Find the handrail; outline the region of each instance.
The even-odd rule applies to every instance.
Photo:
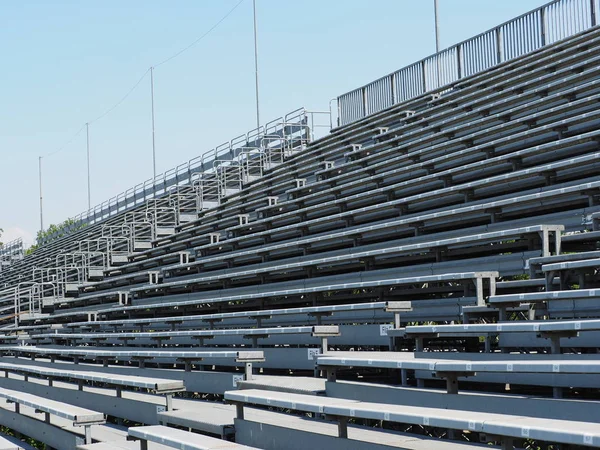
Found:
[[[72,218],[73,224],[59,231],[62,235],[67,234],[80,228],[82,224],[95,224],[125,211],[141,205],[149,199],[155,198],[167,193],[169,188],[173,186],[191,184],[194,174],[214,170],[214,162],[219,159],[235,159],[236,151],[241,147],[250,146],[259,142],[262,136],[273,134],[279,134],[282,138],[286,133],[286,127],[293,130],[296,125],[299,130],[306,126],[307,118],[310,113],[303,108],[299,108],[282,117],[278,118],[222,144],[163,173],[136,185],[129,189]],[[55,239],[57,235],[50,235],[45,237],[38,244],[42,245]]]
[[[338,96],[338,126],[343,126],[390,107],[395,104],[410,100],[426,93],[438,91],[461,79],[484,71],[497,65],[524,55],[591,28],[597,25],[597,13],[600,9],[599,0],[555,0],[549,3],[457,44],[358,88]]]

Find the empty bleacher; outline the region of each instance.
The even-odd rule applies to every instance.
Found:
[[[312,140],[305,110],[257,135],[247,136],[178,184],[172,183],[148,200],[134,200],[54,239],[25,257],[20,242],[0,247],[0,396],[10,403],[0,408],[0,425],[59,449],[265,448],[440,449],[599,447],[600,227],[600,28],[591,27],[450,83],[404,99]],[[565,2],[580,7],[580,0],[561,0],[543,8],[548,15]]]

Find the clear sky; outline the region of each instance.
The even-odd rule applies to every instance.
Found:
[[[0,227],[5,229],[4,241],[20,235],[30,242],[39,227],[38,156],[55,152],[87,122],[94,120],[122,98],[151,65],[156,65],[199,38],[240,0],[0,0],[0,87]],[[433,0],[257,0],[261,99],[261,118],[269,121],[301,106],[315,110],[326,110],[330,99],[433,53],[435,45],[433,29]],[[252,0],[246,0],[214,31],[193,48],[155,69],[155,90],[157,169],[161,173],[255,127]],[[152,176],[151,140],[150,83],[148,74],[119,108],[90,125],[92,204],[97,204]],[[44,159],[44,224],[58,223],[87,209],[86,146],[84,131],[61,151]],[[449,46],[546,3],[540,0],[439,0],[442,47]]]

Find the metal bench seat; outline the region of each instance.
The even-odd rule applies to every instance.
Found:
[[[23,450],[22,444],[19,444],[14,441],[14,438],[8,438],[1,436],[0,437],[0,450]],[[26,448],[34,448],[29,446]]]
[[[161,346],[163,341],[178,338],[190,338],[197,339],[201,342],[220,336],[240,336],[244,339],[252,339],[253,346],[256,346],[258,339],[267,339],[273,335],[306,335],[321,339],[326,351],[327,337],[339,336],[339,326],[320,326],[279,327],[273,328],[259,328],[241,329],[237,328],[227,329],[197,330],[170,331],[134,332],[104,333],[100,332],[39,334],[34,336],[35,340],[65,341],[72,342],[92,342],[119,343],[127,347],[129,342],[147,339],[156,342]]]
[[[591,320],[566,320],[554,321],[550,320],[536,321],[529,321],[525,320],[505,322],[493,324],[435,325],[408,326],[404,329],[396,329],[388,330],[387,334],[391,337],[413,337],[417,340],[416,347],[417,351],[421,351],[424,347],[423,339],[428,338],[476,336],[484,336],[486,340],[486,351],[491,351],[489,340],[491,336],[503,335],[507,333],[536,333],[539,337],[549,339],[552,354],[561,354],[561,338],[577,338],[582,331],[600,331],[600,320]]]
[[[291,159],[288,163],[298,165],[304,163],[306,158],[314,158],[316,153],[321,157],[333,157],[325,151],[330,148],[337,149],[340,145],[353,139],[357,143],[362,136],[370,137],[377,126],[387,126],[391,122],[397,122],[395,114],[399,111],[415,108],[410,106],[411,100],[391,107],[383,111],[370,116],[365,119],[333,132],[330,136],[314,143],[311,151],[300,154]],[[539,68],[540,61],[537,56],[531,65],[518,66],[513,69],[521,73],[518,77],[499,69],[497,76],[486,72],[484,80],[479,84],[483,86],[475,86],[450,93],[445,100],[449,101],[453,98],[465,98],[481,96],[482,92],[491,91],[495,89],[494,81],[515,82],[512,80],[521,81],[528,78],[535,79]],[[573,53],[576,59],[583,50],[589,50],[588,45],[595,43],[599,39],[591,37],[580,41],[574,41],[570,50],[570,45],[563,47],[562,55]],[[427,108],[428,115],[434,114],[438,110],[447,110],[446,105],[437,105]],[[505,90],[499,95],[505,95],[513,91]],[[557,62],[556,55],[550,53],[552,59]],[[411,102],[419,102],[421,97]],[[274,173],[283,169],[275,169]],[[574,60],[569,58],[568,63]],[[423,99],[429,95],[423,95]],[[347,136],[352,133],[352,137]]]
[[[279,203],[272,207],[266,207],[257,212],[266,213],[273,209],[279,209],[283,211],[301,202],[306,205],[312,199],[323,198],[324,195],[335,194],[341,195],[342,192],[352,187],[377,184],[382,187],[374,188],[374,192],[384,192],[401,188],[405,189],[417,187],[427,182],[440,184],[445,187],[456,177],[478,171],[484,175],[486,169],[493,169],[496,173],[499,166],[509,164],[513,161],[518,161],[522,163],[524,159],[538,157],[544,153],[549,153],[549,158],[553,156],[551,152],[567,149],[572,146],[579,146],[588,140],[591,152],[597,148],[594,139],[598,137],[598,132],[593,131],[579,135],[518,150],[491,157],[483,152],[490,148],[485,144],[467,148],[433,158],[433,159],[396,168],[393,160],[377,164],[384,170],[373,175],[368,175],[373,168],[367,167],[354,173],[358,179],[350,182],[339,184],[333,178],[331,184],[324,183],[327,189],[315,192],[311,185],[311,193],[301,197]],[[537,165],[525,170],[514,170],[507,174],[517,179],[521,176],[543,171],[571,165],[569,160],[559,160],[552,163]],[[452,167],[437,171],[434,166],[439,163],[446,167],[448,162],[459,160]],[[470,157],[476,161],[470,162],[459,159],[465,156]],[[410,159],[406,156],[399,156],[392,159],[401,160]],[[393,180],[381,186],[386,179]],[[407,179],[396,179],[397,175]],[[585,158],[587,154],[579,157]]]
[[[310,212],[318,208],[320,209],[326,207],[333,205],[344,204],[348,201],[344,198],[338,200],[330,202],[323,203],[310,207],[297,210],[287,215],[292,215],[306,212]],[[275,220],[273,219],[264,219],[251,222],[247,225],[236,226],[229,229],[229,231],[234,231],[237,229],[243,229],[251,226],[254,228],[262,223],[266,221],[270,221]],[[282,219],[286,217],[286,214],[282,214],[275,216],[275,219]],[[541,132],[542,131],[550,129],[552,127],[546,126],[541,128]],[[517,138],[514,136],[510,136],[509,139],[514,140]],[[357,195],[353,198],[360,198],[361,195]],[[562,120],[561,123],[565,124],[567,122]],[[577,117],[574,121],[580,121]],[[362,194],[362,197],[366,197],[366,194]],[[526,134],[530,135],[531,131]],[[503,139],[504,142],[507,139]],[[386,191],[383,188],[382,191]]]
[[[163,324],[173,330],[177,327],[190,322],[195,326],[203,324],[212,328],[214,324],[229,320],[244,319],[254,320],[260,329],[262,321],[275,317],[290,316],[300,316],[314,317],[318,323],[323,316],[327,317],[345,312],[366,312],[373,316],[373,312],[379,311],[384,312],[388,309],[388,302],[370,302],[368,303],[356,303],[324,306],[257,310],[249,310],[225,313],[205,314],[165,317],[113,320],[103,320],[66,323],[64,327],[74,329],[87,327],[96,329],[114,327],[115,331],[119,328],[136,327],[143,327],[147,325],[157,326]],[[403,309],[407,311],[412,309],[411,302],[392,302],[393,309]]]
[[[457,219],[465,215],[470,215],[480,211],[488,217],[501,214],[503,208],[514,210],[521,207],[525,207],[527,211],[532,212],[531,206],[538,204],[545,200],[552,201],[557,201],[562,197],[570,196],[570,204],[574,199],[573,194],[588,197],[587,193],[592,192],[600,187],[600,182],[591,182],[578,185],[571,185],[567,187],[551,189],[541,189],[536,193],[505,198],[500,200],[477,203],[467,206],[444,209],[434,212],[408,213],[405,218],[395,221],[395,225],[404,225],[412,228],[424,226],[428,221],[439,221],[444,218]],[[313,226],[329,223],[341,222],[342,226],[346,226],[349,220],[358,221],[361,216],[370,216],[383,210],[389,210],[398,205],[402,205],[403,200],[397,200],[363,207],[339,213],[331,214],[313,219],[302,220],[302,227],[308,231]],[[265,230],[257,231],[244,235],[248,238],[273,235],[294,230],[298,231],[300,226],[296,223]],[[256,222],[251,228],[257,228],[260,223]],[[294,217],[298,217],[299,213],[295,212]],[[464,226],[464,220],[460,223]],[[268,221],[262,222],[266,225]]]
[[[327,170],[333,174],[306,186],[288,190],[288,194],[298,197],[298,194],[309,190],[313,192],[317,190],[321,190],[334,184],[338,185],[342,181],[356,177],[366,170],[375,171],[379,168],[383,168],[390,167],[390,164],[397,161],[402,161],[407,159],[407,155],[398,156],[392,151],[399,146],[395,145],[390,148],[383,147],[380,149],[373,147],[367,147],[359,151],[369,153],[369,158],[364,157],[358,160],[351,159],[346,162]],[[578,95],[590,88],[593,92],[597,92],[597,85],[594,81],[575,87],[563,92],[558,92],[533,103],[547,104],[551,104],[550,99],[554,98],[559,99],[569,95]],[[440,149],[440,143],[409,153],[413,157],[424,155],[435,154],[435,150]],[[505,118],[508,112],[503,112],[496,115]],[[534,104],[528,104],[525,106],[533,108]],[[442,155],[441,156],[451,157],[454,155]],[[405,145],[404,140],[401,145]],[[385,157],[381,157],[383,152]]]
[[[122,386],[142,389],[146,389],[158,394],[163,394],[177,392],[185,390],[184,383],[180,380],[176,380],[165,378],[153,378],[137,376],[87,371],[80,371],[69,369],[61,369],[51,368],[21,364],[13,364],[0,361],[0,371],[37,376],[52,379],[61,379],[76,380],[79,382],[99,382],[114,386]]]
[[[355,247],[348,249],[293,258],[291,263],[283,264],[286,260],[278,260],[274,262],[250,265],[243,257],[251,257],[267,255],[274,250],[289,247],[297,247],[300,242],[288,242],[283,244],[269,245],[263,247],[259,250],[255,249],[237,252],[230,252],[213,257],[198,258],[193,263],[163,268],[163,273],[169,278],[185,272],[190,268],[201,269],[205,272],[211,268],[207,266],[216,261],[233,268],[222,272],[235,277],[236,273],[249,274],[253,271],[259,273],[266,271],[271,273],[283,269],[288,270],[296,267],[305,268],[314,267],[316,273],[317,266],[330,264],[335,265],[342,265],[345,260],[349,262],[371,258],[388,258],[415,253],[432,252],[436,249],[442,248],[446,251],[456,246],[467,248],[471,246],[485,244],[533,235],[542,235],[542,255],[549,256],[551,252],[551,245],[550,236],[553,235],[556,253],[560,253],[560,245],[561,233],[565,227],[561,225],[539,225],[477,234],[402,245],[402,240],[371,245]],[[233,267],[238,258],[246,270],[238,273]],[[308,240],[302,240],[300,245],[306,246]],[[316,241],[322,244],[322,239]]]
[[[380,278],[376,271],[349,273],[348,282],[327,284],[327,277],[317,278],[315,287],[309,287],[308,280],[299,280],[299,288],[280,291],[280,295],[292,294],[301,292],[305,293],[314,292],[367,288],[371,287],[408,285],[449,281],[470,280],[475,282],[479,286],[477,298],[483,302],[484,293],[481,287],[484,279],[488,280],[491,292],[495,292],[495,278],[499,276],[497,272],[448,273],[440,275],[431,275],[412,277],[396,277]],[[235,275],[230,273],[225,276],[199,277],[180,281],[176,281],[133,289],[131,292],[141,293],[150,290],[153,294],[173,288],[184,288],[199,283],[205,283],[211,280],[221,280],[225,278],[230,278]],[[247,296],[241,296],[240,299],[247,299],[252,298],[251,293]],[[239,272],[234,276],[241,276],[246,272]],[[262,297],[266,294],[262,292],[257,295]],[[214,300],[222,301],[222,299],[215,298]],[[364,281],[349,281],[359,279]],[[274,293],[266,295],[279,295]],[[251,270],[250,275],[255,273]]]
[[[566,443],[589,446],[596,446],[600,440],[600,432],[595,424],[591,423],[559,420],[539,419],[532,417],[420,407],[362,402],[343,399],[310,396],[258,390],[226,391],[224,399],[237,405],[237,419],[244,419],[244,406],[280,407],[326,415],[330,417],[338,418],[340,438],[347,438],[347,418],[370,419],[460,430],[468,430],[495,436],[501,436],[507,449],[513,438],[527,437],[544,441]]]
[[[411,126],[404,125],[397,128],[393,128],[386,133],[377,136],[379,142],[375,144],[355,150],[355,154],[347,154],[350,160],[320,173],[324,174],[328,172],[347,172],[346,169],[356,166],[369,166],[376,163],[376,161],[383,161],[394,156],[393,148],[400,142],[404,145],[410,145],[411,142],[406,134],[400,136],[398,134]],[[567,83],[580,79],[580,75],[573,75],[569,73],[570,68],[566,67],[563,71],[568,76],[563,79],[559,79],[554,82],[548,83],[547,87],[554,88],[567,87],[566,91],[548,95],[549,99],[572,95],[580,88],[584,91],[589,88],[594,92],[593,80],[580,86],[574,87],[569,87]],[[507,97],[506,101],[506,105],[510,105],[523,96],[534,96],[540,92],[547,96],[546,84],[540,83],[535,86],[544,86],[536,88],[532,91],[516,96],[509,96],[509,92],[504,91],[496,92],[484,98],[489,101],[496,97],[502,98],[502,96]],[[475,105],[465,105],[464,108],[471,109],[481,108],[483,112],[489,113],[488,105],[484,104]],[[510,117],[509,110],[490,115],[492,118],[497,117],[503,118]],[[449,124],[456,122],[456,117],[462,117],[454,112],[446,119]],[[416,138],[425,131],[420,127],[413,133]],[[549,100],[543,99],[532,102],[543,104],[551,103]],[[430,122],[430,116],[422,120],[429,125]],[[518,105],[516,109],[522,109],[528,105]],[[525,90],[529,86],[525,85],[520,88]],[[490,120],[485,118],[475,121],[479,121]],[[449,131],[444,129],[441,133],[446,133]],[[350,158],[353,156],[360,156],[360,158]],[[419,125],[418,120],[413,126]],[[429,137],[429,139],[434,138],[435,134]],[[587,79],[587,73],[583,78]],[[468,123],[470,127],[474,123]],[[595,54],[590,51],[589,55]],[[464,125],[458,129],[464,128]],[[431,128],[435,128],[432,124]],[[389,140],[381,140],[387,138]]]
[[[515,321],[499,323],[481,324],[447,325],[430,325],[408,326],[403,330],[388,330],[388,335],[392,336],[406,334],[407,336],[428,335],[461,335],[485,333],[497,334],[502,333],[527,332],[546,333],[572,331],[580,332],[585,331],[595,331],[600,330],[600,320],[594,319],[589,320],[533,321]]]
[[[73,422],[73,426],[81,426],[85,427],[85,444],[91,443],[91,426],[95,424],[102,424],[106,422],[105,415],[91,410],[74,406],[42,397],[3,388],[0,388],[0,397],[16,405],[16,411],[18,414],[20,405],[33,408],[38,411],[45,413],[46,417],[46,422],[50,423],[50,416],[56,416]]]
[[[131,427],[128,430],[129,437],[136,440],[140,440],[141,444],[141,450],[148,450],[148,442],[152,442],[162,444],[182,450],[229,450],[227,449],[236,450],[255,449],[255,447],[250,447],[199,434],[159,425]]]
[[[242,231],[249,228],[256,228],[263,224],[267,224],[272,227],[278,226],[275,223],[284,219],[294,219],[302,213],[305,215],[324,208],[338,205],[343,203],[347,203],[347,199],[341,199],[322,203],[322,204],[302,208],[289,212],[276,215],[277,216],[263,218],[244,225],[239,225],[228,229],[228,232],[234,232],[238,230]],[[523,137],[531,138],[531,135],[537,133],[541,134],[549,132],[555,132],[556,128],[562,126],[568,127],[587,122],[591,120],[596,120],[600,119],[600,112],[595,112],[585,113],[572,118],[561,120],[552,124],[539,127],[532,130],[522,131]],[[499,144],[501,140],[515,140],[515,135],[510,135],[504,138],[496,139]],[[508,124],[498,126],[501,127],[507,127]],[[381,207],[385,205],[379,204],[375,206]],[[405,200],[396,200],[396,202],[402,202]],[[349,213],[355,212],[352,209]]]
[[[590,252],[567,253],[545,257],[532,258],[528,260],[530,274],[530,278],[537,278],[539,274],[543,274],[541,269],[543,265],[552,264],[562,262],[566,262],[583,260],[600,258],[600,251],[588,251]]]
[[[445,354],[396,352],[330,352],[318,356],[317,361],[319,367],[328,372],[328,380],[335,381],[337,368],[350,367],[392,369],[401,370],[402,384],[406,384],[408,370],[422,371],[417,377],[432,375],[446,380],[447,393],[458,394],[458,379],[462,377],[472,377],[473,381],[478,381],[478,375],[482,374],[480,382],[485,383],[490,381],[485,374],[497,374],[509,376],[516,374],[550,375],[555,398],[562,398],[562,387],[580,384],[587,387],[598,386],[595,373],[600,373],[600,362],[595,355],[531,355],[515,355],[491,353],[449,353]],[[543,385],[542,380],[534,378],[519,378],[518,384]],[[576,375],[581,378],[571,377],[563,380],[553,377],[561,374]],[[418,386],[423,387],[421,379]]]
[[[264,362],[264,351],[244,351],[213,349],[209,351],[163,349],[147,350],[131,349],[121,350],[71,346],[0,346],[0,351],[17,355],[29,355],[33,360],[37,357],[49,357],[52,362],[58,357],[71,359],[76,364],[83,360],[101,361],[106,365],[108,361],[126,361],[137,362],[140,368],[144,368],[146,361],[157,360],[168,360],[172,362],[178,361],[185,364],[186,371],[190,371],[193,362],[208,360],[213,364],[217,361],[219,365],[228,366],[246,364],[246,375],[251,379],[252,362]]]

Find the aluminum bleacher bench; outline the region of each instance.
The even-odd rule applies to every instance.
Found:
[[[353,274],[348,278],[353,280],[375,278],[373,281],[356,281],[344,283],[327,284],[327,277],[316,278],[317,285],[310,286],[307,279],[302,281],[303,286],[296,289],[288,289],[280,291],[262,291],[255,294],[244,295],[237,298],[220,297],[212,300],[216,302],[230,301],[237,299],[247,299],[259,297],[328,291],[343,290],[396,285],[408,285],[452,281],[470,280],[476,285],[478,303],[484,301],[483,281],[487,279],[491,296],[495,291],[495,280],[498,276],[498,272],[482,272],[448,273],[440,275],[430,275],[400,278],[377,278],[376,270],[371,272],[361,272]],[[145,291],[158,292],[174,287],[183,287],[211,279],[211,277],[199,277],[190,279],[159,284],[132,289],[131,292],[139,293]],[[226,277],[222,275],[215,278],[220,280]],[[232,277],[230,272],[227,276]]]
[[[600,331],[600,320],[548,321],[516,321],[491,324],[438,325],[431,325],[409,326],[403,329],[388,330],[389,337],[413,337],[417,340],[416,351],[423,351],[423,340],[427,338],[447,336],[455,337],[468,336],[486,336],[486,346],[490,352],[489,337],[505,333],[535,332],[541,337],[550,339],[552,353],[560,353],[560,337],[577,337],[581,331]]]
[[[360,251],[360,247],[335,252],[335,256],[325,256],[319,257],[315,255],[303,258],[302,264],[306,267],[313,265],[317,265],[342,261],[345,258],[353,259],[362,258],[371,258],[384,256],[403,255],[413,253],[422,253],[427,250],[474,244],[484,244],[533,234],[542,236],[542,253],[545,257],[550,255],[552,241],[554,244],[556,253],[560,253],[560,243],[561,233],[564,229],[564,225],[538,225],[540,226],[524,227],[437,240],[417,243],[413,244],[409,243],[405,244],[386,243],[378,244],[379,249],[366,250]],[[312,239],[308,238],[281,244],[263,246],[263,248],[244,251],[232,252],[217,256],[200,258],[189,264],[163,268],[162,271],[166,274],[174,274],[192,268],[203,268],[207,264],[214,262],[225,262],[232,263],[238,258],[260,255],[266,255],[275,250],[304,246],[313,242],[320,244],[331,239],[327,238]],[[357,234],[348,232],[347,235],[355,235]]]
[[[364,172],[353,173],[358,179],[309,194],[300,198],[279,203],[271,208],[277,213],[291,209],[297,208],[300,203],[305,204],[323,201],[324,196],[340,193],[351,188],[363,185],[369,192],[392,195],[395,191],[408,188],[424,190],[427,182],[441,184],[445,187],[449,187],[454,178],[477,171],[485,175],[485,170],[493,169],[506,164],[511,160],[532,158],[542,153],[570,147],[580,143],[589,137],[596,136],[598,132],[592,132],[564,139],[559,142],[546,143],[505,154],[487,157],[481,148],[475,147],[455,151],[450,155],[444,155],[428,160],[399,168],[390,169],[390,162],[381,163],[383,171],[368,175],[376,171],[377,167],[371,167],[365,168]],[[512,181],[543,175],[545,171],[565,170],[575,165],[579,161],[592,163],[597,160],[595,154],[591,154],[578,157],[565,161],[559,161],[537,166],[530,169],[518,170],[465,184],[465,190]],[[442,165],[456,159],[464,159],[465,157],[476,160],[448,169],[436,170],[436,163]],[[355,194],[351,196],[344,196],[341,201],[348,201],[361,198],[365,194]],[[385,180],[396,178],[402,176],[403,180],[390,183]],[[272,215],[268,208],[257,211],[266,215]],[[446,190],[447,194],[452,194],[454,190]],[[411,154],[412,159],[417,157]],[[384,187],[371,187],[375,185],[380,186]]]
[[[174,331],[178,328],[186,328],[186,324],[190,323],[189,327],[198,327],[198,324],[208,324],[209,328],[215,328],[215,324],[228,320],[245,319],[255,321],[256,328],[262,328],[262,321],[271,319],[275,317],[283,317],[300,315],[315,319],[318,325],[322,325],[322,318],[347,312],[364,312],[383,311],[392,313],[396,316],[403,312],[413,311],[411,302],[372,302],[370,303],[359,303],[310,307],[289,308],[262,310],[251,310],[225,313],[149,318],[114,320],[102,320],[87,322],[76,322],[65,324],[65,328],[74,329],[88,328],[93,329],[103,329],[112,327],[115,332],[120,328],[139,328],[141,332],[147,326],[157,327],[163,325]]]
[[[0,362],[0,371],[4,371],[6,376],[10,373],[17,373],[25,376],[25,381],[28,381],[29,376],[40,377],[49,380],[51,387],[54,380],[75,380],[78,384],[79,390],[83,392],[84,386],[88,383],[99,382],[110,386],[114,386],[116,391],[117,397],[121,397],[123,387],[138,389],[144,389],[160,395],[165,395],[166,403],[166,410],[172,410],[172,393],[185,391],[185,387],[182,381],[178,380],[163,378],[155,378],[127,375],[113,374],[98,372],[51,368],[38,366]]]
[[[446,379],[447,392],[453,394],[458,393],[458,377],[474,376],[478,373],[500,373],[571,374],[594,375],[600,372],[600,361],[587,359],[535,359],[532,354],[529,359],[519,360],[501,358],[506,356],[502,354],[477,354],[475,359],[467,359],[475,355],[469,353],[453,354],[452,359],[436,358],[425,352],[421,358],[412,353],[402,352],[329,352],[316,358],[319,368],[327,372],[328,381],[336,381],[336,368],[345,367],[360,367],[397,369],[401,371],[403,385],[406,385],[407,375],[406,370],[419,370],[433,373],[436,377]],[[556,398],[562,397],[562,388],[556,385],[553,390]]]
[[[544,419],[522,416],[453,410],[400,405],[389,405],[334,398],[312,396],[257,390],[240,390],[225,392],[225,400],[237,405],[237,419],[244,419],[244,406],[254,406],[288,408],[292,410],[321,414],[338,421],[338,436],[343,439],[348,437],[348,418],[378,420],[457,430],[464,430],[502,437],[503,449],[510,449],[514,438],[527,438],[545,441],[594,447],[600,444],[600,431],[595,423]]]
[[[560,280],[560,290],[567,289],[571,273],[575,273],[579,288],[582,289],[586,288],[588,283],[586,273],[591,271],[595,274],[598,268],[600,268],[600,258],[592,258],[594,259],[589,259],[543,264],[541,269],[545,276],[546,282],[546,291],[551,291],[553,287],[553,281],[556,276],[558,276]],[[594,284],[594,278],[590,281]]]
[[[378,160],[385,158],[393,160],[395,155],[389,149],[399,143],[404,145],[416,142],[426,142],[418,138],[428,128],[402,134],[403,131],[407,131],[407,127],[400,127],[378,137],[381,142],[374,145],[358,147],[353,151],[346,154],[348,161],[335,167],[317,172],[318,173],[334,172],[339,175],[302,187],[291,190],[289,192],[301,192],[310,189],[313,184],[318,187],[320,183],[326,185],[328,180],[345,179],[343,173],[353,166],[364,166]],[[536,98],[542,92],[548,93],[547,88],[560,87],[564,85],[564,80],[559,80],[542,88],[530,91],[520,96],[498,102],[481,105],[468,114],[463,114],[462,117],[484,115],[484,117],[467,123],[468,128],[478,123],[493,123],[493,119],[500,119],[504,121],[513,114],[517,116],[520,109],[529,112],[528,106],[537,104],[541,106],[552,103],[552,100],[563,100],[569,98],[569,93],[573,94],[580,88],[584,90],[594,90],[593,84],[588,83],[549,95],[533,102],[527,103],[508,110],[503,110],[499,113],[485,116],[492,108],[503,104],[507,105],[528,96]],[[463,122],[460,128],[442,128],[460,121],[461,115],[455,115],[444,121],[438,122],[430,127],[439,129],[441,133],[431,133],[426,137],[421,139],[439,139],[439,135],[454,131],[465,131]],[[576,75],[568,78],[574,80],[582,77]],[[440,145],[447,145],[453,141],[449,140]],[[488,96],[486,100],[491,101],[494,96]],[[431,119],[422,121],[426,124],[430,123]],[[585,78],[592,79],[586,73]],[[414,136],[414,141],[410,140],[410,136]],[[437,149],[440,144],[432,146]],[[542,111],[541,116],[547,113]],[[416,126],[421,126],[417,121]]]
[[[18,415],[21,406],[31,407],[45,415],[44,422],[51,424],[50,416],[55,416],[72,421],[74,426],[83,426],[85,430],[85,444],[91,443],[91,426],[97,424],[104,424],[106,421],[104,414],[98,412],[43,398],[38,396],[2,388],[0,388],[0,397],[11,403],[15,403],[15,411]]]
[[[108,361],[115,360],[121,361],[125,360],[138,361],[140,369],[145,367],[145,362],[153,359],[168,358],[183,362],[187,371],[191,371],[192,363],[208,358],[226,361],[230,360],[241,363],[245,363],[247,378],[251,379],[252,362],[264,362],[264,353],[260,351],[243,351],[221,350],[209,351],[175,350],[101,350],[82,347],[63,347],[59,348],[43,346],[39,347],[29,346],[0,346],[0,350],[7,353],[30,355],[33,360],[36,356],[49,357],[52,362],[58,357],[71,358],[76,365],[82,360],[89,359],[101,361],[104,365],[108,365]]]
[[[430,147],[417,150],[397,156],[388,149],[382,148],[382,152],[389,155],[385,160],[378,162],[383,156],[376,150],[378,146],[368,147],[359,150],[360,152],[373,153],[371,157],[366,159],[353,160],[329,170],[335,172],[335,176],[316,181],[307,185],[287,190],[287,195],[297,199],[305,199],[312,194],[314,196],[316,192],[322,192],[330,190],[341,191],[353,184],[363,184],[361,180],[351,181],[363,172],[372,173],[380,169],[385,169],[372,176],[376,178],[385,176],[389,170],[389,174],[400,173],[415,169],[422,165],[434,167],[436,162],[451,161],[456,160],[467,155],[476,156],[478,152],[481,159],[483,149],[494,143],[479,144],[467,149],[463,149],[449,155],[439,154],[439,150],[450,143],[437,144]],[[562,99],[570,93],[575,94],[590,89],[596,89],[595,80],[582,86],[578,86],[567,91],[562,91],[536,102],[542,105],[552,99]],[[289,202],[280,202],[276,205],[266,206],[258,210],[273,208],[279,209]],[[406,162],[410,160],[414,163],[407,166],[396,168],[396,163]],[[506,117],[512,111],[503,111],[495,117]],[[583,98],[582,102],[587,103],[594,100]],[[487,110],[487,106],[480,111]],[[524,107],[532,107],[528,104]]]
[[[600,258],[600,251],[592,251],[588,252],[568,253],[546,257],[531,258],[528,260],[530,275],[530,279],[538,278],[540,275],[543,276],[542,269],[543,265],[558,263]]]
[[[5,438],[0,436],[0,450],[21,450],[24,448],[19,445]]]
[[[210,450],[229,449],[233,450],[254,449],[256,448],[246,446],[199,434],[159,425],[152,426],[130,427],[128,431],[129,438],[140,441],[141,445],[140,450],[148,450],[148,442],[153,442],[165,445],[182,450]]]
[[[151,345],[161,347],[163,342],[177,338],[188,338],[197,339],[201,347],[205,341],[220,336],[240,336],[244,339],[251,339],[253,347],[258,348],[258,339],[267,339],[273,335],[306,335],[321,339],[321,349],[327,352],[327,337],[339,336],[339,327],[330,325],[318,325],[316,326],[284,327],[269,328],[233,329],[194,330],[174,331],[135,332],[107,333],[66,333],[44,334],[34,335],[35,339],[44,339],[52,341],[82,342],[98,342],[103,341],[118,342],[125,346],[132,342],[143,339],[154,341]]]
[[[507,321],[506,308],[509,306],[523,304],[534,304],[565,300],[573,303],[574,310],[576,310],[579,303],[590,307],[592,311],[598,310],[598,305],[600,297],[600,289],[580,289],[576,290],[543,292],[535,292],[519,294],[493,295],[489,297],[487,301],[489,305],[499,308],[499,321]]]

